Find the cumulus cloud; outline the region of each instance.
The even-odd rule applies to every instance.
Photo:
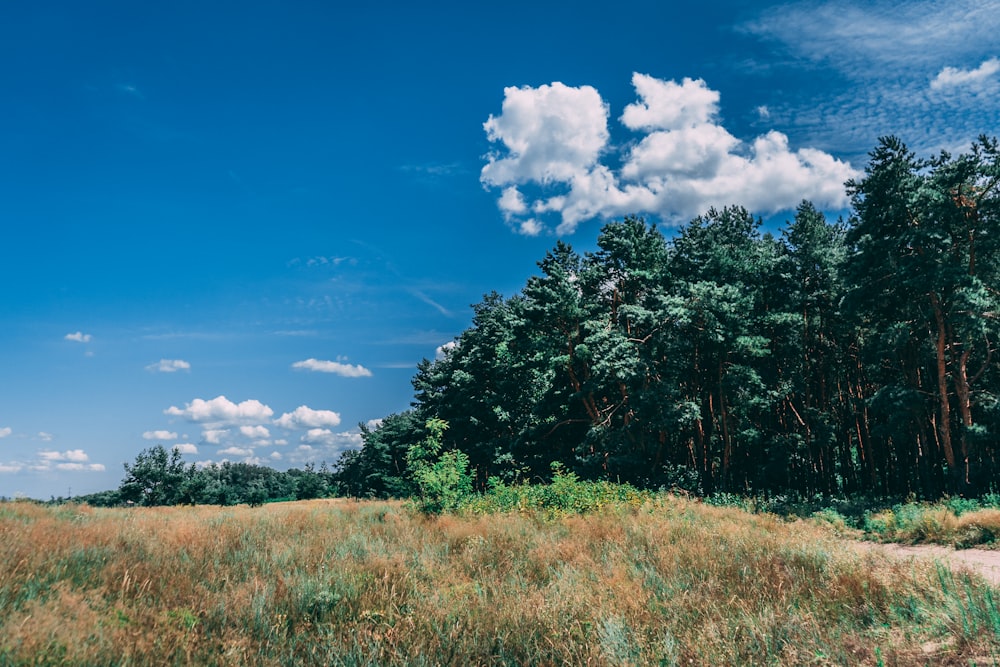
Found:
[[[342,432],[336,432],[328,428],[311,428],[300,437],[300,444],[292,451],[282,456],[292,463],[303,463],[322,459],[333,460],[344,451],[361,447],[363,442],[360,430],[354,430]]]
[[[310,429],[301,437],[301,441],[305,443],[316,444],[330,444],[334,441],[335,435],[330,429],[326,429],[314,428],[315,429]]]
[[[76,331],[78,332],[66,334],[64,337],[65,340],[77,342],[86,343],[90,342],[92,338],[91,334],[86,334],[80,331]]]
[[[197,398],[182,408],[172,406],[163,412],[168,415],[181,417],[193,422],[215,424],[250,424],[265,421],[273,415],[273,410],[265,404],[253,399],[236,404],[221,395],[208,401]]]
[[[196,445],[191,443],[180,443],[173,446],[172,449],[182,454],[198,454],[198,450]]]
[[[159,362],[146,366],[146,369],[152,372],[162,372],[167,373],[176,372],[182,370],[190,370],[191,366],[189,362],[178,359],[161,359]]]
[[[435,360],[439,361],[443,359],[458,347],[457,341],[451,341],[437,347],[435,351]]]
[[[64,471],[92,471],[97,472],[105,470],[105,465],[98,463],[89,463],[89,456],[81,449],[61,451],[42,450],[38,452],[38,461],[30,467],[35,470],[42,471],[54,469]]]
[[[270,432],[267,427],[258,425],[253,426],[241,426],[239,430],[242,435],[249,438],[260,439],[265,439],[270,437]]]
[[[979,67],[971,70],[965,70],[952,67],[944,67],[930,83],[930,89],[937,90],[960,87],[969,88],[980,87],[995,76],[1000,70],[1000,58],[995,57],[981,63]]]
[[[488,163],[481,171],[481,180],[492,187],[534,181],[544,183],[564,183],[576,177],[582,167],[586,169],[595,165],[601,152],[606,148],[609,136],[607,126],[609,110],[596,89],[590,86],[572,87],[556,82],[537,87],[505,87],[501,116],[490,116],[484,125],[489,141],[503,143],[507,153],[493,152],[488,157]]]
[[[372,372],[368,369],[360,365],[345,364],[340,362],[319,360],[311,358],[306,360],[293,363],[292,368],[299,370],[306,370],[318,372],[329,373],[351,378],[372,376]]]
[[[341,418],[338,413],[327,410],[315,410],[303,405],[297,408],[292,413],[285,413],[273,423],[280,427],[287,429],[302,429],[335,427],[340,424]]]
[[[12,429],[9,427],[2,427],[4,428],[0,428],[0,438],[3,438],[8,436],[12,434]]]
[[[142,434],[142,438],[149,440],[174,440],[178,438],[178,433],[165,430],[156,430],[154,431],[147,431]]]
[[[484,126],[489,140],[502,147],[489,154],[480,176],[484,186],[501,189],[498,205],[506,221],[522,233],[533,235],[543,230],[543,219],[549,215],[558,217],[557,234],[572,233],[583,220],[642,212],[658,215],[671,222],[681,222],[712,207],[738,203],[762,214],[794,208],[805,197],[821,207],[841,208],[849,204],[843,182],[860,175],[850,165],[814,148],[791,149],[786,135],[773,130],[748,142],[736,138],[718,122],[720,94],[701,80],[666,81],[635,72],[632,81],[638,100],[626,106],[619,120],[626,129],[642,136],[622,153],[622,163],[616,171],[601,162],[602,156],[612,150],[607,124],[610,110],[595,89],[588,86],[573,88],[559,83],[538,87],[506,88],[501,116],[491,116]]]
[[[253,455],[253,450],[248,448],[242,448],[234,446],[219,450],[218,454],[229,456],[238,456],[247,457]]]
[[[211,444],[220,444],[224,438],[228,437],[229,433],[229,429],[217,429],[205,428],[202,435],[205,442]]]

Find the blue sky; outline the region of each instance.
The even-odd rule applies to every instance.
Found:
[[[740,204],[778,222],[805,196],[836,216],[845,206],[842,181],[858,172],[880,135],[897,134],[920,154],[963,149],[980,133],[996,135],[1000,121],[1000,2],[766,2],[386,3],[346,8],[319,2],[160,3],[43,1],[5,6],[0,27],[0,84],[5,122],[0,125],[0,220],[4,249],[0,270],[0,496],[46,497],[115,488],[124,463],[152,444],[180,447],[187,462],[248,461],[283,468],[327,460],[359,442],[357,425],[408,408],[415,365],[469,326],[470,306],[491,290],[515,293],[559,237],[587,251],[604,221],[637,212],[669,229],[713,205]]]

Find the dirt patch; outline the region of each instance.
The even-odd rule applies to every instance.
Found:
[[[862,552],[875,552],[902,559],[913,559],[918,558],[935,560],[955,569],[968,569],[981,575],[994,586],[1000,586],[1000,551],[977,549],[956,550],[950,547],[938,545],[905,545],[890,543],[854,542],[855,548]]]

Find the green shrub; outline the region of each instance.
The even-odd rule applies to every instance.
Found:
[[[468,471],[469,459],[465,453],[457,449],[441,452],[443,432],[448,428],[447,422],[439,419],[427,420],[426,426],[430,432],[424,442],[411,446],[408,451],[407,460],[410,474],[418,489],[417,507],[422,513],[437,514],[457,508],[463,499],[472,493],[472,478]]]

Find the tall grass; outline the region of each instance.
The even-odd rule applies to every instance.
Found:
[[[309,664],[352,665],[831,665],[988,664],[1000,654],[1000,619],[993,590],[980,579],[919,563],[896,563],[874,554],[858,555],[823,527],[665,496],[610,504],[590,515],[512,512],[502,514],[425,517],[398,503],[318,501],[223,509],[211,507],[104,510],[80,506],[42,507],[27,503],[0,503],[0,665],[286,665]]]

